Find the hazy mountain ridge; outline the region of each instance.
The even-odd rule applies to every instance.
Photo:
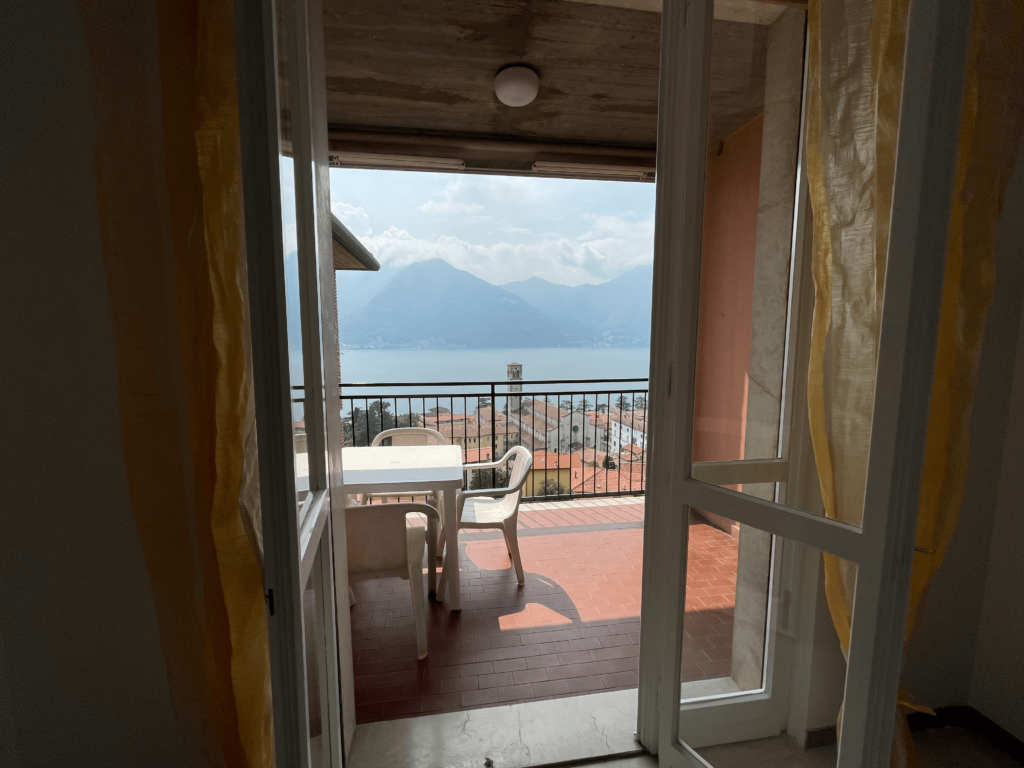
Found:
[[[594,344],[613,346],[649,346],[650,332],[653,266],[641,265],[613,279],[597,285],[563,286],[536,277],[504,285],[504,289],[515,294],[535,307],[546,307],[550,313],[567,324],[586,323],[594,337]]]
[[[350,296],[349,310],[339,318],[341,342],[343,346],[362,348],[486,349],[515,347],[532,348],[605,346],[648,346],[650,337],[651,267],[639,267],[602,285],[566,287],[535,278],[497,287],[437,258],[414,263],[398,271],[372,298]]]

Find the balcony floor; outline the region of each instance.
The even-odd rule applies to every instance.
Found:
[[[409,584],[398,578],[356,584],[352,617],[357,717],[359,723],[637,687],[643,523],[643,497],[622,497],[521,505],[519,533],[526,583],[519,588],[499,531],[461,531],[460,554],[463,611],[454,614],[438,602],[430,602],[429,655],[417,661]],[[705,524],[691,525],[683,681],[729,676],[736,573],[737,540],[727,533]]]

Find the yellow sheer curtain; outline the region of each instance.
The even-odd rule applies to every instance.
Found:
[[[122,443],[136,529],[146,562],[165,666],[170,705],[191,764],[260,768],[274,763],[268,639],[258,536],[258,507],[252,508],[252,464],[245,440],[251,433],[251,379],[247,348],[240,153],[232,0],[186,0],[158,3],[147,0],[82,1],[80,8],[93,71],[93,112],[83,119],[95,139],[96,191],[111,321],[115,330]]]
[[[808,388],[811,430],[826,516],[859,525],[862,515],[895,156],[908,0],[811,0],[809,7],[809,59],[808,170],[814,226],[813,268],[815,295]],[[1024,102],[1024,5],[1013,0],[976,0],[974,6],[946,270],[908,614],[907,637],[911,633],[927,586],[943,559],[956,525],[967,467],[968,428],[985,318],[994,279],[993,240],[1003,196],[1020,140]],[[848,650],[856,566],[833,556],[824,555],[827,600],[844,655]],[[902,690],[892,757],[893,766],[917,765],[904,713],[920,707]]]
[[[240,141],[232,0],[200,0],[197,37],[198,105],[199,125],[195,133],[199,172],[203,189],[203,224],[212,308],[212,340],[216,362],[213,368],[217,433],[215,447],[216,480],[210,519],[230,637],[230,675],[239,739],[245,755],[245,765],[254,768],[274,764],[269,660],[263,587],[262,540],[255,444],[255,423],[252,399],[251,346],[249,335],[242,204]]]

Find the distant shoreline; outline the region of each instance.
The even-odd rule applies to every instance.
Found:
[[[566,380],[616,378],[646,378],[649,374],[649,347],[557,347],[537,348],[510,347],[477,349],[462,348],[436,349],[411,348],[401,349],[341,349],[342,380],[346,382],[393,382],[486,381],[504,382],[507,377],[506,364],[516,362],[523,365],[523,378],[527,380]]]
[[[386,351],[390,352],[411,351],[499,351],[513,348],[505,347],[485,347],[427,346],[405,347],[393,346],[370,347],[341,345],[340,350],[341,354],[354,351],[363,352]],[[599,345],[577,346],[555,346],[517,347],[513,349],[534,349],[538,350],[553,349],[567,350],[584,349],[598,350],[603,349],[622,349],[649,350],[649,345]]]

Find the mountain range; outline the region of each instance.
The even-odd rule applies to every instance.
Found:
[[[402,348],[455,349],[585,347],[595,346],[636,347],[649,346],[653,269],[648,265],[640,266],[600,285],[563,286],[535,277],[497,287],[438,258],[412,264],[396,272],[375,294],[349,305],[339,318],[341,344],[346,347],[391,349]]]

